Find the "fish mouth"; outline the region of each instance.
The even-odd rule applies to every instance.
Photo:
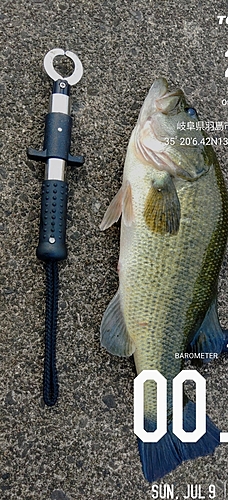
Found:
[[[177,114],[180,109],[181,101],[183,103],[184,95],[181,89],[168,90],[168,81],[164,78],[157,78],[151,87],[142,107],[136,127],[135,144],[137,154],[160,171],[166,171],[173,176],[178,176],[188,180],[193,180],[192,176],[175,162],[171,158],[166,151],[165,136],[163,142],[156,132],[156,114],[161,113],[165,115]]]
[[[157,111],[161,112],[164,114],[172,114],[179,111],[180,107],[180,103],[183,102],[184,96],[183,91],[182,93],[181,89],[178,89],[168,92],[155,100],[155,104]]]
[[[148,94],[145,99],[142,107],[140,112],[138,121],[143,123],[150,118],[152,114],[159,111],[165,114],[169,114],[178,109],[178,106],[182,100],[185,101],[184,95],[181,89],[177,88],[169,91],[168,87],[168,83],[166,79],[162,77],[156,79],[150,88]]]
[[[202,151],[200,150],[195,153],[194,169],[192,165],[192,159],[183,148],[179,149],[176,145],[170,147],[167,143],[166,139],[173,133],[173,127],[177,120],[177,116],[180,112],[180,117],[183,117],[183,113],[186,107],[186,101],[183,91],[179,88],[169,91],[167,79],[162,78],[158,78],[151,87],[141,109],[135,130],[134,141],[136,153],[139,158],[156,169],[161,171],[165,171],[174,177],[179,177],[188,181],[194,181],[208,171],[202,158]],[[197,167],[198,161],[203,168]]]

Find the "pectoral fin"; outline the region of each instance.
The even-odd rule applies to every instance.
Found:
[[[119,290],[109,304],[104,314],[102,321],[100,330],[101,336],[101,345],[106,348],[109,353],[119,356],[130,356],[135,351],[135,347],[133,343],[128,334],[125,323],[122,311],[121,310],[120,303]]]
[[[178,232],[180,221],[180,204],[174,183],[170,175],[165,172],[158,173],[153,181],[145,202],[144,216],[147,226],[154,232],[163,235],[167,233],[173,235]]]
[[[102,221],[99,228],[103,231],[108,228],[112,226],[116,222],[117,222],[122,213],[123,218],[126,225],[130,226],[134,218],[133,214],[132,195],[131,185],[127,180],[121,187],[111,202],[107,210],[106,211]]]

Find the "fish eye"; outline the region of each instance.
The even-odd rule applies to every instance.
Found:
[[[190,107],[191,108],[186,108],[185,111],[186,111],[188,115],[192,117],[197,116],[197,113],[195,109]]]

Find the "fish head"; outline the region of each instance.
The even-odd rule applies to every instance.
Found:
[[[165,78],[157,78],[151,87],[141,109],[136,127],[134,136],[136,152],[137,156],[144,162],[159,170],[165,171],[176,177],[180,177],[186,180],[192,181],[197,179],[208,171],[212,161],[211,149],[205,146],[205,137],[204,132],[195,125],[199,120],[196,111],[192,108],[188,106],[183,91],[180,89],[168,90],[168,84]],[[191,126],[186,125],[191,122]]]

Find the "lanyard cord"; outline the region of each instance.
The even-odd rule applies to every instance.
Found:
[[[58,383],[56,363],[56,336],[57,324],[58,302],[59,281],[58,276],[58,265],[57,261],[50,261],[52,260],[46,262],[46,310],[45,333],[45,347],[44,368],[43,391],[43,396],[45,404],[49,406],[55,405],[58,397]]]

